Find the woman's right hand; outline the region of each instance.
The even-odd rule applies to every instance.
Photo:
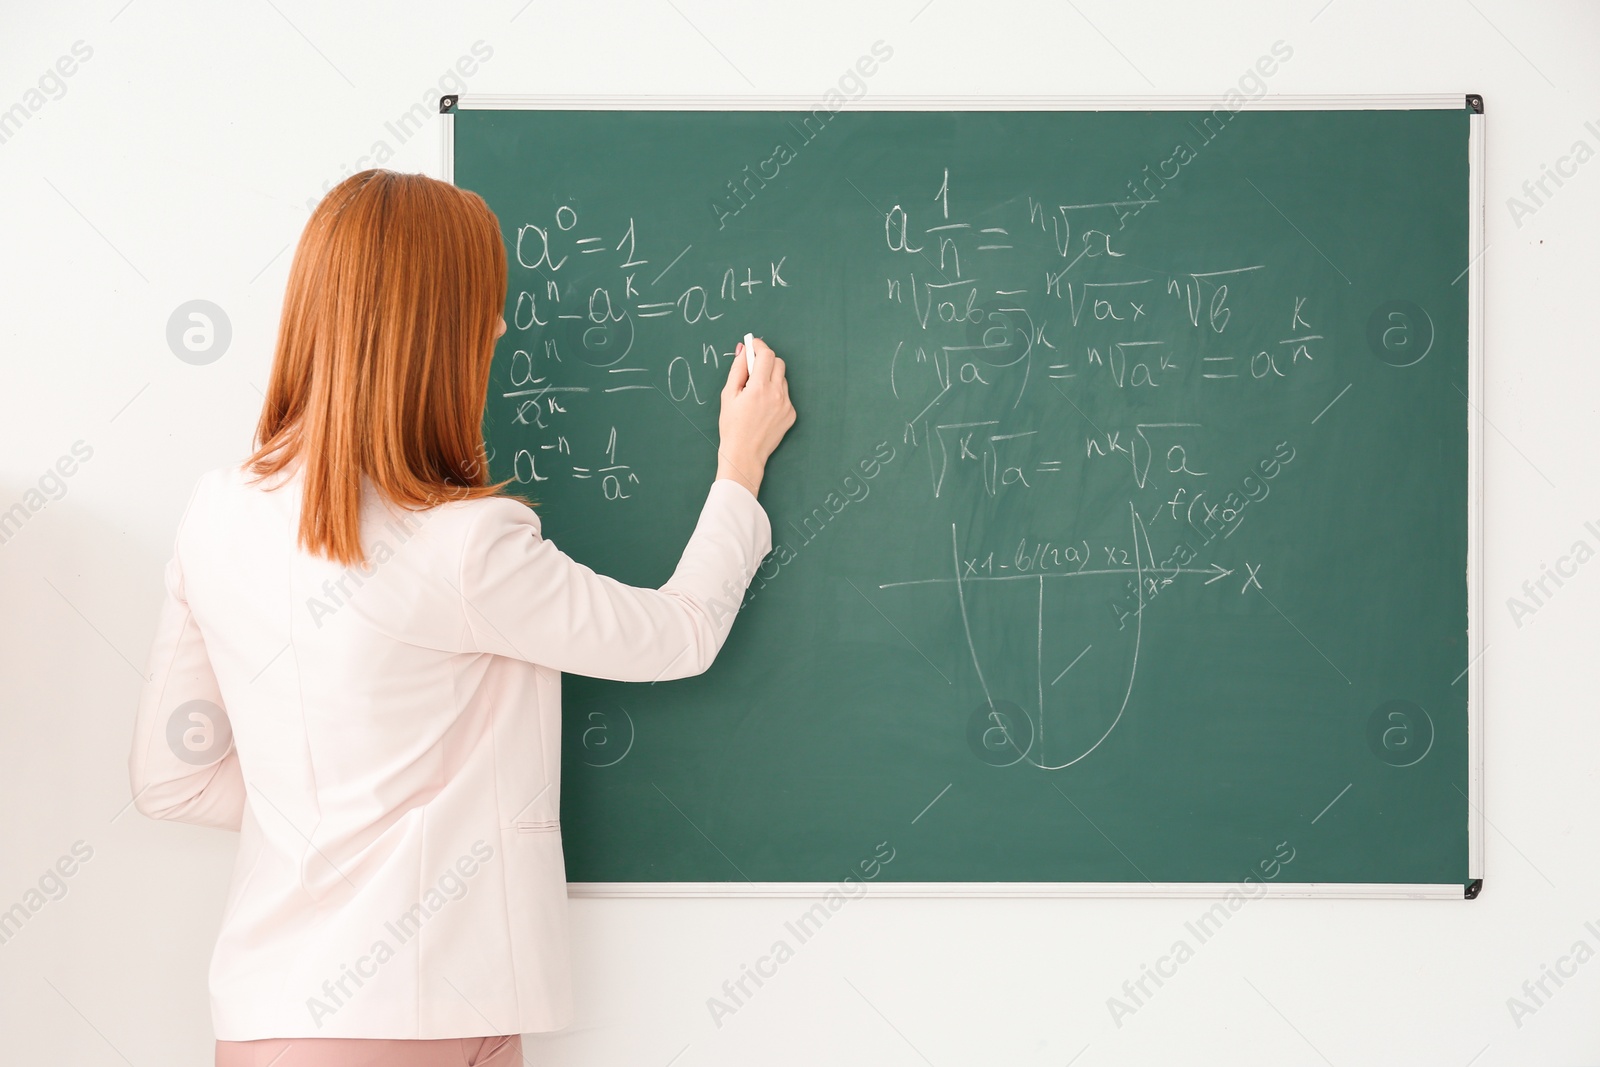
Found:
[[[754,338],[755,355],[753,371],[748,365],[743,342],[737,346],[726,384],[722,391],[719,421],[718,478],[729,478],[743,485],[754,495],[758,493],[767,459],[796,420],[796,412],[790,400],[785,365],[760,338]]]

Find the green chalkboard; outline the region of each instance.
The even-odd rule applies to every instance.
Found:
[[[912,882],[1453,884],[1469,881],[1469,283],[1469,112],[1465,109],[1206,111],[651,111],[465,107],[453,116],[453,178],[496,210],[511,257],[510,287],[485,421],[494,471],[538,504],[546,536],[577,559],[631,584],[660,585],[671,573],[713,477],[719,389],[737,340],[753,329],[787,359],[799,421],[770,464],[761,494],[776,540],[720,658],[704,676],[646,686],[565,677],[562,812],[569,880],[584,883]]]

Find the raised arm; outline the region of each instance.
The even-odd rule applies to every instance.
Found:
[[[718,471],[693,533],[670,580],[659,589],[635,588],[598,574],[542,538],[539,520],[526,506],[504,499],[484,504],[466,539],[460,584],[466,625],[476,648],[587,676],[646,682],[691,676],[707,669],[724,643],[750,580],[771,546],[770,522],[756,499],[768,457],[795,420],[783,363],[759,340],[751,369],[740,345],[722,393]]]

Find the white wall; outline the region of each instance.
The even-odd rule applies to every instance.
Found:
[[[1143,5],[1087,0],[911,0],[770,5],[709,0],[631,0],[624,12],[547,0],[349,5],[289,0],[100,0],[94,3],[9,5],[0,17],[0,111],[15,103],[80,40],[93,54],[0,149],[0,359],[0,510],[19,500],[79,440],[94,450],[54,499],[0,547],[0,910],[16,902],[80,840],[93,856],[0,952],[0,1063],[199,1065],[211,1062],[205,971],[236,839],[223,833],[149,822],[126,808],[125,753],[171,536],[194,477],[245,452],[265,381],[289,254],[317,194],[347,169],[479,39],[494,53],[468,81],[471,92],[820,93],[879,37],[895,48],[872,93],[1221,94],[1278,38],[1295,50],[1270,85],[1278,93],[1477,91],[1488,102],[1487,569],[1487,883],[1476,903],[1253,902],[1119,1028],[1105,1002],[1178,938],[1200,902],[855,901],[733,1017],[714,1027],[705,1002],[779,936],[799,901],[576,901],[578,1020],[567,1033],[530,1040],[528,1062],[562,1064],[1128,1064],[1572,1064],[1600,1060],[1600,962],[1589,962],[1519,1027],[1506,1002],[1581,939],[1600,950],[1600,789],[1594,640],[1600,564],[1586,567],[1534,616],[1515,626],[1505,601],[1600,522],[1592,444],[1600,368],[1583,316],[1593,308],[1600,229],[1600,161],[1590,163],[1518,227],[1505,199],[1582,139],[1600,149],[1600,8],[1591,2],[1309,0]],[[164,337],[171,312],[196,297],[220,304],[233,326],[232,346],[210,366],[177,360]],[[434,168],[437,119],[390,164]]]

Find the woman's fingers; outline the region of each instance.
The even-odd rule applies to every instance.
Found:
[[[756,355],[755,362],[754,377],[761,381],[769,381],[773,376],[773,367],[776,357],[772,349],[759,337],[754,337],[754,342]]]
[[[754,337],[753,342],[754,361],[747,358],[745,345],[741,342],[736,345],[735,354],[725,389],[730,395],[737,395],[747,384],[784,383],[786,396],[786,364],[760,337]]]

